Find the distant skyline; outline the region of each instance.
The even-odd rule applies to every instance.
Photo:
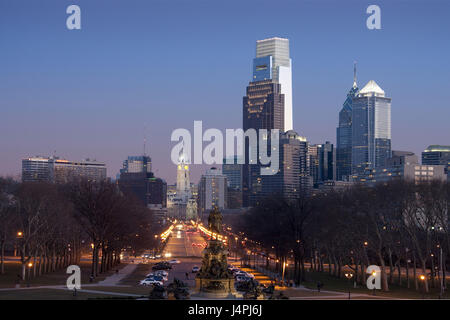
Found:
[[[115,178],[127,156],[143,154],[145,128],[146,152],[152,159],[152,168],[156,175],[173,184],[176,179],[176,166],[170,162],[171,132],[177,128],[193,129],[193,120],[202,120],[205,128],[242,128],[242,99],[252,75],[252,61],[255,56],[257,40],[275,36],[289,39],[292,62],[294,130],[314,144],[330,141],[335,144],[339,112],[353,83],[353,60],[358,62],[358,85],[360,89],[370,80],[375,80],[392,100],[392,150],[414,151],[419,157],[424,149],[433,144],[450,145],[450,91],[450,44],[448,40],[450,3],[446,0],[403,0],[281,1],[252,0],[243,1],[123,0],[42,0],[38,1],[2,0],[0,7],[0,175],[20,175],[22,158],[37,155],[48,156],[55,155],[73,160],[91,158],[106,163],[109,176]],[[70,31],[66,28],[66,7],[74,3],[81,7],[82,29]],[[371,3],[381,6],[382,30],[367,30],[366,25],[366,9]],[[191,165],[191,181],[197,183],[208,166]]]

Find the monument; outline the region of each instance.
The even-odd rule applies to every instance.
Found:
[[[234,279],[233,275],[228,269],[228,264],[227,259],[228,251],[221,240],[211,237],[206,248],[204,249],[203,254],[202,266],[196,277],[196,295],[208,298],[214,298],[218,299],[225,298],[236,298],[236,291],[234,287]],[[208,220],[208,229],[217,235],[222,233],[222,216],[217,206],[214,206],[209,215]]]

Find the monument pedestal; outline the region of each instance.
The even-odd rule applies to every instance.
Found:
[[[236,299],[238,295],[237,291],[235,289],[234,285],[235,279],[213,279],[195,278],[196,285],[195,290],[195,296],[199,297],[215,299]]]

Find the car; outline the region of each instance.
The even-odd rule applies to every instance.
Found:
[[[159,263],[155,264],[152,268],[152,270],[163,270],[172,269],[172,266],[168,263]]]
[[[156,275],[167,276],[168,276],[168,272],[163,270],[159,270],[155,272]]]
[[[173,259],[168,262],[171,264],[177,264],[181,263],[179,260]]]
[[[192,268],[192,273],[196,273],[199,272],[200,268],[201,267],[195,266]]]
[[[246,282],[252,280],[252,278],[245,276],[237,276],[236,279],[237,282]]]
[[[161,258],[161,254],[156,254],[155,257],[156,258],[158,259]]]
[[[254,275],[250,273],[246,273],[246,276],[251,278],[254,279]]]
[[[240,271],[238,271],[235,273],[235,277],[240,276],[245,276],[248,274],[244,271],[239,270]]]
[[[162,282],[164,281],[164,277],[162,276],[157,275],[154,275],[149,277],[145,278],[148,279],[159,281]]]
[[[146,286],[151,285],[157,285],[155,284],[159,285],[163,286],[163,285],[162,281],[158,281],[154,279],[150,278],[146,278],[148,279],[145,279],[141,281],[140,280],[140,285]]]
[[[168,281],[168,275],[167,273],[165,274],[158,273],[158,271],[154,273],[151,273],[147,274],[146,278],[152,278],[159,281]]]

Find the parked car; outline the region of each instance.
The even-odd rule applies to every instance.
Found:
[[[152,267],[152,270],[164,270],[171,269],[172,267],[169,263],[165,262],[161,262],[156,264]]]
[[[245,276],[248,274],[244,271],[240,270],[234,273],[235,277],[240,276]]]
[[[148,279],[143,279],[145,280],[140,281],[140,285],[146,286],[151,285],[159,285],[163,286],[163,285],[162,281],[158,281],[154,279],[150,278],[146,278]]]
[[[195,266],[192,268],[192,273],[196,273],[199,272],[200,268],[201,267]]]
[[[167,276],[168,276],[169,273],[167,271],[163,270],[159,270],[155,272],[156,275]]]
[[[168,275],[166,274],[162,274],[157,272],[153,273],[149,273],[146,277],[147,278],[155,278],[153,279],[160,281],[158,280],[163,281],[168,281]]]
[[[252,278],[245,276],[239,275],[241,276],[237,276],[236,279],[237,282],[246,282],[252,280]]]

